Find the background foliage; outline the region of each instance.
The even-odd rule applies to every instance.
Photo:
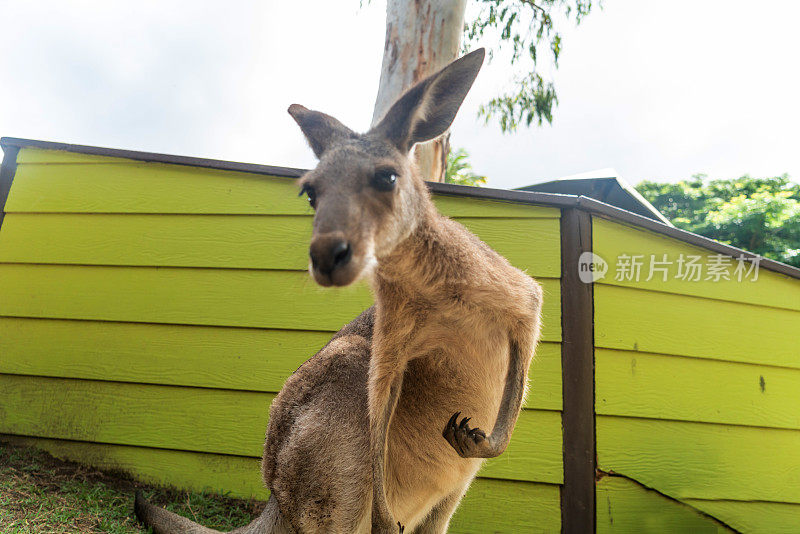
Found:
[[[487,179],[485,176],[479,175],[473,172],[472,166],[467,160],[469,153],[463,148],[450,150],[447,157],[447,166],[445,172],[445,182],[461,185],[476,186],[482,186],[486,184]]]
[[[691,179],[669,184],[644,181],[636,186],[637,190],[672,222],[677,227],[795,266],[800,267],[800,185],[789,180],[787,175],[769,178],[754,178],[747,175],[732,180],[709,180],[703,175],[694,175]]]
[[[510,51],[511,64],[518,70],[509,90],[480,106],[479,113],[487,122],[496,117],[503,132],[514,132],[520,125],[529,126],[535,122],[541,126],[545,120],[551,124],[553,108],[558,102],[554,82],[541,74],[540,67],[542,60],[551,60],[554,68],[558,68],[558,61],[562,48],[562,35],[558,28],[571,20],[578,24],[591,12],[593,5],[600,5],[600,0],[475,0],[479,7],[478,15],[471,21],[466,21],[462,48],[464,53],[480,43],[486,45],[490,62],[497,51]],[[486,44],[482,39],[486,34],[500,38],[495,44]]]

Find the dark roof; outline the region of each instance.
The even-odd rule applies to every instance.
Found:
[[[578,196],[582,195],[625,210],[663,223],[672,226],[669,220],[665,217],[628,183],[616,176],[599,178],[569,178],[539,183],[518,188],[520,190],[574,195]]]
[[[663,223],[650,218],[597,200],[588,196],[517,190],[507,190],[439,183],[428,183],[432,192],[447,195],[520,203],[561,208],[575,208],[671,237],[711,251],[736,257],[756,258],[757,255]],[[135,151],[4,137],[0,141],[0,145],[5,150],[15,151],[20,148],[33,148],[62,151],[151,162],[174,164],[295,178],[305,173],[302,169],[262,165]],[[800,280],[800,269],[766,258],[761,258],[759,266]],[[2,215],[4,181],[0,178],[0,218]],[[9,174],[9,170],[4,158],[4,177]]]

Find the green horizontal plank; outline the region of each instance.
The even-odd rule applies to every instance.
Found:
[[[371,304],[372,298],[364,283],[344,288],[320,288],[306,273],[291,271],[74,266],[15,264],[0,264],[0,316],[103,320],[313,330],[338,330]],[[558,279],[539,279],[545,289],[543,338],[548,341],[560,341],[560,287]]]
[[[0,373],[129,382],[274,392],[279,391],[286,377],[328,342],[333,333],[284,330],[62,320],[0,317]],[[530,390],[526,407],[553,410],[561,410],[561,385],[560,344],[542,342],[530,370]]]
[[[98,468],[125,472],[144,482],[196,491],[210,491],[227,494],[233,497],[266,499],[270,493],[262,486],[259,459],[179,451],[35,438],[26,438],[4,435],[0,439],[19,445],[32,446],[45,450],[57,458],[78,462]],[[450,532],[557,532],[560,527],[559,487],[553,485],[483,479],[477,479],[473,483],[451,524]]]
[[[5,218],[0,238],[0,262],[63,264],[289,269],[305,270],[308,266],[308,244],[310,240],[312,220],[310,216],[161,215],[119,214],[12,214]],[[560,277],[560,240],[558,219],[515,219],[461,218],[461,222],[516,266],[538,276]]]
[[[85,165],[53,165],[32,163],[23,148],[6,207],[6,212],[111,213],[211,214],[249,214],[304,215],[312,213],[306,201],[299,198],[295,179],[180,165],[121,160],[110,162],[99,159]],[[560,210],[553,208],[452,196],[437,196],[434,201],[443,213],[450,216],[559,218]]]
[[[719,519],[739,531],[754,534],[796,534],[800,529],[800,504],[768,502],[716,501],[707,501],[690,499],[686,502],[702,511]]]
[[[274,395],[265,393],[177,387],[9,375],[0,375],[0,404],[5,408],[0,423],[0,433],[61,439],[260,457],[268,418],[268,407]],[[542,482],[559,482],[561,477],[560,413],[525,410],[521,415],[504,463],[487,466],[487,472],[495,476]]]
[[[520,414],[510,442],[507,449],[501,456],[487,461],[479,472],[481,476],[500,479],[544,482],[559,484],[563,483],[563,465],[561,413],[552,411],[523,410]]]
[[[310,240],[312,218],[303,216],[176,215],[104,214],[7,214],[0,236],[0,261],[23,263],[151,266],[287,269],[303,270],[308,267],[308,244]]]
[[[285,214],[304,215],[313,212],[306,201],[298,197],[298,189],[292,179],[177,165],[154,163],[113,164],[99,163],[88,165],[49,165],[19,164],[6,205],[6,212],[163,213],[259,214]]]
[[[795,332],[800,332],[800,312],[796,311],[678,295],[596,284],[594,289],[595,323],[595,343],[598,347],[697,357],[796,368],[800,368]]]
[[[0,318],[0,373],[118,381],[273,392],[279,391],[286,377],[328,342],[333,333],[292,330],[277,330],[153,324],[16,318]]]
[[[595,353],[596,387],[596,411],[601,414],[733,424],[794,429],[800,428],[800,370],[635,352],[597,349]],[[709,377],[713,377],[714,388],[709,388]]]
[[[156,268],[0,264],[0,316],[59,318],[233,326],[262,327],[311,330],[337,330],[370,305],[372,300],[369,290],[362,284],[345,288],[330,289],[319,287],[306,273],[286,271]]]
[[[561,531],[560,486],[489,479],[476,479],[462,501],[451,521],[448,532],[455,534],[522,533],[556,533]]]
[[[693,246],[672,238],[595,217],[592,224],[593,242],[593,252],[609,263],[609,271],[600,283],[716,299],[800,310],[800,280],[759,268],[757,280],[753,282],[743,274],[741,282],[734,274],[737,262],[733,261],[730,267],[728,280],[711,278],[707,280],[708,255],[717,255],[709,250]],[[623,255],[633,256],[640,255],[643,263],[639,279],[626,280],[621,277],[617,280],[617,268],[618,258]],[[678,261],[682,254],[685,259],[691,256],[701,256],[699,262],[704,266],[700,281],[684,280],[678,276]],[[652,261],[662,262],[664,254],[669,265],[660,265],[668,269],[666,281],[662,272],[654,271],[650,281],[650,266],[660,267]]]
[[[125,472],[146,483],[173,487],[193,491],[205,491],[226,494],[232,497],[267,499],[269,494],[262,481],[259,458],[235,456],[97,443],[4,435],[0,435],[0,440],[23,446],[37,447],[60,459],[77,462],[100,469]]]
[[[800,503],[800,431],[675,421],[665,421],[605,416],[597,416],[596,423],[598,465],[603,471],[613,471],[677,499],[744,500],[774,501]],[[709,378],[710,387],[713,379]]]
[[[619,533],[643,534],[650,533],[728,533],[733,532],[711,518],[700,513],[689,505],[673,500],[620,477],[606,476],[597,483],[596,496],[597,524],[596,533],[601,534],[612,532]]]
[[[4,412],[0,425],[0,433],[116,444],[120,444],[261,457],[269,407],[274,395],[266,393],[189,388],[9,375],[0,375],[0,395]]]

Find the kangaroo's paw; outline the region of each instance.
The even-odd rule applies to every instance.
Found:
[[[444,429],[442,435],[461,457],[466,458],[483,458],[491,456],[491,447],[485,432],[478,428],[470,428],[468,424],[470,418],[464,417],[459,424],[458,419],[460,412],[456,412],[450,419]]]
[[[399,534],[403,534],[404,533],[404,529],[405,527],[399,522],[398,521],[397,526],[398,524]]]

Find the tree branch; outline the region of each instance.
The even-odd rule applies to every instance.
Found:
[[[547,11],[542,7],[538,5],[531,0],[519,0],[522,4],[531,6],[533,8],[540,11],[543,15],[547,15]]]

